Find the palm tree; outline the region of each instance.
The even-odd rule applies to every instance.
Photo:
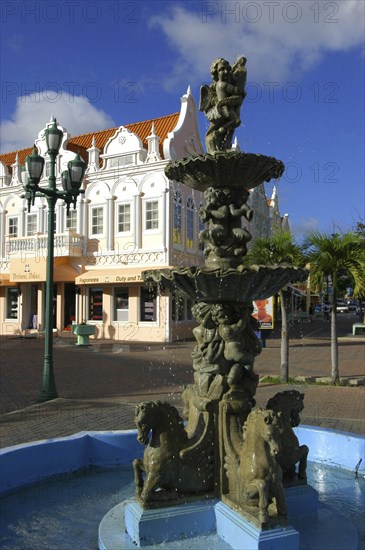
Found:
[[[338,342],[337,337],[336,307],[339,275],[344,272],[351,276],[354,282],[354,297],[364,295],[365,287],[365,241],[363,237],[357,233],[352,231],[347,233],[341,234],[336,233],[331,235],[317,231],[313,231],[306,235],[303,246],[306,251],[307,260],[310,264],[310,273],[311,281],[314,287],[319,290],[323,289],[325,279],[328,275],[332,277],[333,291],[333,305],[331,315],[331,384],[339,384]]]
[[[247,260],[249,264],[272,265],[284,264],[297,267],[304,267],[305,261],[301,249],[295,242],[293,236],[290,232],[279,230],[270,237],[260,237],[255,240],[247,256]],[[281,289],[278,293],[280,301],[282,325],[281,332],[281,366],[280,370],[282,383],[287,383],[289,379],[289,338],[287,314],[283,290]]]

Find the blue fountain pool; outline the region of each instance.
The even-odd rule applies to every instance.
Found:
[[[69,437],[49,440],[11,447],[0,451],[1,507],[0,547],[4,550],[98,550],[98,524],[112,508],[133,496],[134,488],[131,461],[142,454],[143,449],[136,440],[136,431],[116,432],[82,432]],[[301,550],[323,550],[323,538],[319,537],[320,532],[332,535],[331,550],[357,550],[355,543],[350,547],[342,542],[343,525],[347,525],[349,540],[354,541],[356,537],[355,525],[359,535],[359,550],[365,550],[364,504],[365,500],[365,440],[362,436],[305,426],[295,429],[300,441],[308,445],[312,462],[308,464],[308,481],[319,493],[320,503],[318,511],[321,521],[311,517],[298,516],[290,519],[290,524],[301,533]],[[164,549],[199,550],[207,548],[214,550],[229,549],[228,545],[218,537],[213,536],[197,538],[165,544]],[[128,549],[137,547],[125,536],[121,547]],[[362,458],[357,479],[354,469]],[[123,516],[118,516],[121,526],[123,534]],[[346,515],[354,524],[341,520]],[[311,533],[310,545],[305,533]]]
[[[97,533],[99,522],[106,512],[120,502],[133,496],[133,479],[130,465],[114,468],[89,468],[80,472],[60,476],[18,489],[2,497],[1,502],[1,532],[0,545],[3,550],[49,550],[53,549],[68,550],[97,550]],[[357,480],[353,473],[315,463],[309,463],[308,468],[309,483],[320,492],[320,501],[347,515],[355,524],[359,533],[360,543],[359,548],[365,549],[365,527],[364,522],[365,480],[362,474]],[[230,548],[219,537],[211,536],[209,540],[209,548],[221,549]],[[189,548],[195,549],[207,548],[208,539],[189,540]],[[187,548],[187,540],[167,545],[170,548]],[[136,548],[131,542],[130,548]]]

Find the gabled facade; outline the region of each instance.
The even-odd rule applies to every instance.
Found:
[[[88,166],[83,184],[86,193],[77,199],[77,208],[68,214],[62,200],[56,205],[54,278],[56,288],[54,297],[55,329],[60,336],[70,336],[71,324],[85,321],[98,327],[96,337],[124,341],[169,341],[189,336],[195,323],[191,314],[191,303],[186,299],[155,287],[143,285],[141,271],[176,266],[202,265],[204,260],[198,236],[202,228],[198,214],[203,201],[202,194],[174,181],[169,181],[163,171],[169,161],[204,153],[198,127],[196,103],[189,89],[181,99],[181,111],[164,117],[74,137],[63,127],[63,140],[57,162],[57,185],[61,187],[61,173],[78,150]],[[43,332],[44,324],[47,241],[47,204],[44,198],[37,198],[29,213],[23,195],[24,162],[31,149],[0,155],[0,335],[20,334],[29,331]],[[269,232],[269,211],[264,186],[254,190],[251,201],[256,214],[249,229],[255,236]],[[48,165],[44,129],[35,142],[40,154],[45,157],[45,169],[40,185],[48,186]]]
[[[284,214],[284,216],[281,216],[279,206],[279,202],[277,189],[274,185],[271,198],[267,200],[269,209],[270,229],[270,233],[274,232],[278,230],[285,231],[290,231],[289,218],[289,214]]]

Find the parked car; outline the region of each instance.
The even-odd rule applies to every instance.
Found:
[[[359,314],[360,314],[360,310],[363,314],[365,310],[365,302],[361,302],[361,310],[360,307],[360,303],[357,304],[356,309],[356,313]]]
[[[337,300],[336,309],[337,312],[340,313],[349,313],[349,308],[347,304],[344,300]]]
[[[347,305],[350,311],[356,311],[356,309],[358,305],[357,301],[353,300],[348,300],[347,303]]]

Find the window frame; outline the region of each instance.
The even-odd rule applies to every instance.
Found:
[[[129,201],[122,201],[118,203],[117,204],[116,220],[117,228],[117,234],[120,235],[130,235],[132,234],[133,214],[132,203]],[[120,230],[120,214],[121,216],[120,209],[121,207],[125,207],[128,206],[129,208],[129,229],[127,230]]]
[[[200,212],[204,205],[203,201],[202,203],[201,201],[199,205],[198,222],[198,247],[199,251],[204,251],[204,244],[200,239],[200,235],[205,228],[205,224],[204,223],[201,219]]]
[[[195,238],[196,234],[195,225],[195,203],[191,195],[186,202],[186,248],[192,251],[195,247]]]
[[[19,235],[19,216],[14,216],[10,215],[12,216],[8,216],[8,224],[7,222],[8,236],[10,238],[17,238]],[[10,222],[12,221],[16,221],[16,225],[15,223],[16,229],[16,233],[15,235],[13,231],[11,231],[11,226]]]
[[[154,319],[148,320],[150,319],[143,319],[142,300],[142,292],[151,292],[151,288],[145,286],[141,286],[139,290],[139,309],[138,307],[139,313],[139,324],[145,324],[151,326],[152,324],[157,325],[159,324],[159,295],[158,291],[157,286],[153,285],[154,296],[155,301],[153,307],[153,313]]]
[[[67,213],[67,209],[65,212],[65,228],[66,230],[70,230],[74,232],[77,232],[77,228],[78,216],[77,209],[70,208],[69,212],[69,216]],[[71,218],[70,214],[74,215],[71,217],[74,217],[75,225],[74,227],[68,227],[68,223]]]
[[[37,233],[38,229],[38,214],[35,212],[29,212],[27,213],[26,222],[26,235],[29,236],[33,236]],[[29,229],[29,222],[30,218],[36,219],[35,220],[35,227],[34,231],[30,232]]]
[[[175,190],[173,197],[173,244],[180,248],[182,247],[183,229],[182,201],[182,195],[179,190]],[[178,236],[180,238],[175,238]]]
[[[130,298],[129,287],[118,286],[113,288],[113,322],[116,323],[124,323],[129,322],[130,302]],[[126,308],[124,307],[118,309],[124,312],[127,312],[126,319],[120,320],[117,319],[117,295],[118,291],[127,295],[127,303],[128,307]]]
[[[105,209],[103,205],[92,205],[90,209],[90,235],[91,237],[102,236],[105,234],[105,226],[104,228],[105,222]],[[93,213],[97,210],[98,210],[102,212],[102,231],[100,232],[94,232],[93,229],[94,228],[93,221]],[[99,229],[99,223],[96,227]]]
[[[8,287],[7,290],[6,294],[5,313],[5,320],[8,321],[17,321],[19,318],[19,292],[18,288],[14,287]],[[12,306],[13,308],[13,306],[15,302],[15,297],[16,299],[16,316],[9,315],[9,311]],[[11,298],[12,294],[14,296]]]
[[[144,201],[144,231],[150,233],[155,233],[159,232],[160,228],[160,202],[159,198],[149,198]],[[148,211],[146,206],[153,203],[157,203],[157,226],[148,228],[147,226],[147,222],[150,221],[152,222],[156,220],[151,219],[151,220],[147,220],[147,215]],[[153,212],[153,210],[150,211]]]
[[[87,306],[88,320],[92,322],[98,323],[103,322],[103,313],[104,315],[103,302],[104,293],[102,287],[96,287],[92,286],[88,288],[88,301]],[[101,303],[96,302],[98,306],[101,306],[101,315],[96,316],[100,318],[95,319],[93,314],[95,313],[91,314],[91,308],[95,304],[91,304],[91,299],[92,295],[91,295],[95,290],[95,294],[97,293],[101,293]]]

